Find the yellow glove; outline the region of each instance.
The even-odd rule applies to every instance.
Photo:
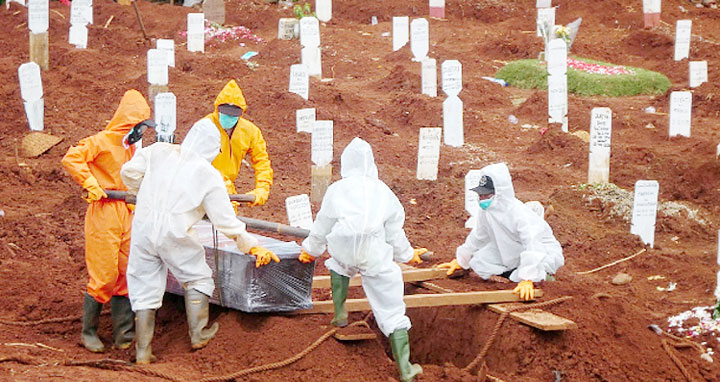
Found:
[[[134,213],[135,209],[135,204],[126,204],[127,208],[132,212]]]
[[[231,200],[231,204],[233,207],[234,211],[237,216],[238,213],[238,208],[239,208],[241,204],[240,202]]]
[[[420,256],[428,251],[426,248],[417,248],[413,250],[413,258],[407,263],[411,265],[414,264],[419,264],[423,262],[423,261],[420,257]]]
[[[230,179],[226,179],[224,180],[227,193],[230,195],[236,194],[236,190],[233,183]]]
[[[315,260],[317,258],[307,253],[303,250],[301,250],[301,252],[298,258],[298,259],[301,263],[308,264]]]
[[[255,201],[250,203],[250,206],[261,206],[265,204],[269,196],[269,191],[263,188],[255,188],[255,189],[251,191],[246,193],[247,195],[251,195],[255,196]]]
[[[447,274],[448,276],[452,275],[455,271],[461,269],[456,259],[453,259],[451,262],[438,265],[437,268],[442,269],[446,268],[448,269]]]
[[[533,282],[529,280],[521,281],[513,291],[515,293],[519,294],[520,298],[526,301],[533,300],[535,295]]]
[[[277,255],[263,247],[259,246],[255,246],[250,249],[250,254],[256,256],[256,268],[270,263],[271,261],[280,262],[280,260]]]
[[[87,191],[87,195],[83,195],[83,199],[84,199],[89,203],[94,202],[107,197],[106,193],[104,191],[100,186],[97,179],[93,176],[90,176],[83,182],[82,187]]]

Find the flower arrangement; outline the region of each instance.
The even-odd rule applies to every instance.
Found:
[[[576,70],[583,71],[588,73],[606,75],[634,74],[634,72],[630,70],[623,66],[610,66],[578,60],[568,57],[567,60],[567,65],[568,67]]]
[[[263,42],[263,39],[253,34],[251,30],[243,26],[225,27],[215,23],[211,23],[206,20],[205,33],[205,41],[210,43],[217,42],[223,43],[227,41],[246,40],[257,44]],[[187,37],[187,31],[182,31],[178,33],[183,37]],[[238,45],[245,46],[245,42],[240,41]]]

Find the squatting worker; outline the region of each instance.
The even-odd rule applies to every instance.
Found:
[[[362,285],[380,330],[389,337],[393,354],[403,382],[411,381],[423,371],[420,366],[409,362],[410,353],[408,331],[411,326],[409,318],[405,315],[404,286],[401,269],[395,262],[419,263],[421,254],[427,252],[425,248],[412,249],[403,229],[405,217],[404,208],[389,187],[378,178],[378,173],[370,144],[359,138],[354,138],[343,151],[341,158],[341,179],[328,187],[308,237],[302,242],[301,262],[308,263],[324,253],[326,246],[330,257],[325,263],[330,272],[334,311],[333,326],[345,326],[348,322],[348,315],[345,307],[350,277],[358,273],[362,274]]]
[[[199,121],[211,121],[220,133],[221,139],[220,153],[212,162],[213,166],[218,169],[223,177],[228,194],[236,194],[234,183],[240,170],[243,159],[249,152],[251,162],[254,170],[255,186],[254,190],[246,193],[255,196],[255,201],[249,204],[253,206],[264,205],[269,197],[270,188],[273,182],[273,172],[266,147],[266,143],[260,130],[256,125],[242,116],[247,109],[247,105],[242,91],[235,80],[230,80],[221,91],[214,103],[214,111]],[[232,203],[236,210],[239,203],[234,201]]]
[[[104,346],[97,333],[102,304],[111,303],[114,346],[122,349],[129,348],[134,337],[133,326],[134,318],[127,295],[126,271],[129,251],[132,213],[124,201],[107,199],[104,190],[127,190],[120,177],[121,166],[133,157],[135,145],[123,146],[123,137],[143,124],[150,124],[150,108],[144,97],[136,90],[129,90],[124,94],[114,115],[104,131],[81,140],[77,145],[70,148],[62,160],[63,166],[75,181],[81,184],[87,194],[84,198],[89,202],[85,217],[85,253],[89,280],[84,298],[83,310],[82,341],[85,347],[92,352],[104,352]]]
[[[562,249],[551,228],[546,221],[529,207],[516,198],[509,170],[505,163],[496,163],[484,167],[478,186],[472,189],[479,194],[479,211],[476,224],[463,245],[456,249],[456,258],[452,262],[439,265],[440,268],[448,268],[448,275],[461,268],[466,269],[470,268],[482,278],[487,279],[494,275],[502,275],[519,284],[514,290],[524,300],[534,299],[534,282],[543,281],[553,276],[564,263]]]
[[[236,218],[221,176],[210,162],[218,155],[220,147],[220,134],[210,121],[199,121],[188,133],[181,145],[166,143],[156,143],[142,150],[122,167],[121,175],[130,193],[137,193],[137,199],[127,276],[130,300],[136,315],[136,363],[147,364],[153,360],[151,349],[156,310],[161,306],[169,269],[185,290],[185,305],[192,349],[203,348],[218,331],[218,323],[206,328],[209,316],[209,299],[214,289],[212,272],[205,259],[205,252],[192,226],[206,214],[217,230],[235,240],[240,251],[256,256],[256,267],[280,260],[274,253],[258,245],[257,239],[247,233],[244,223]]]

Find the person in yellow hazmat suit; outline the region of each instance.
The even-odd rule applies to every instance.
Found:
[[[105,190],[127,190],[120,177],[121,166],[132,158],[135,151],[135,145],[127,145],[127,136],[136,131],[140,131],[139,127],[155,125],[150,119],[150,107],[141,93],[136,90],[128,90],[123,96],[117,109],[104,131],[83,139],[75,146],[70,147],[62,160],[63,166],[73,179],[85,189],[85,200],[89,203],[85,217],[85,254],[89,280],[84,298],[83,308],[82,343],[91,352],[104,352],[104,345],[96,333],[103,304],[110,302],[112,311],[113,339],[115,347],[125,349],[131,345],[134,338],[133,326],[134,317],[128,297],[126,273],[130,243],[132,213],[124,201],[106,199]]]
[[[253,206],[261,206],[266,203],[273,180],[273,172],[262,133],[256,125],[242,116],[247,109],[247,105],[242,91],[235,80],[230,80],[221,91],[214,102],[214,111],[196,123],[196,125],[206,119],[212,121],[219,131],[221,136],[221,147],[219,155],[213,160],[212,165],[222,174],[228,194],[236,194],[234,183],[238,175],[243,160],[248,153],[255,173],[255,189],[246,193],[255,196],[255,201],[249,204]],[[239,202],[232,201],[236,210]]]

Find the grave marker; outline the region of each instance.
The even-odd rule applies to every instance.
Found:
[[[47,70],[49,67],[49,38],[48,34],[49,18],[49,0],[28,0],[27,9],[28,7],[28,25],[30,32],[29,38],[30,48],[30,60],[38,64],[42,70]]]
[[[691,125],[692,93],[688,91],[672,91],[670,98],[670,111],[669,116],[670,120],[669,127],[669,136],[672,137],[679,135],[690,137]]]
[[[568,121],[567,114],[568,110],[567,91],[567,45],[563,39],[552,39],[548,45],[547,54],[548,82],[548,107],[549,123],[561,123],[563,132],[568,132]]]
[[[147,53],[147,80],[152,85],[168,85],[168,59],[165,51],[157,49],[149,49]]]
[[[422,94],[425,94],[431,97],[437,97],[437,76],[436,59],[426,58],[428,59],[423,60],[421,66],[421,84]]]
[[[429,0],[429,15],[430,17],[441,18],[445,18],[445,0]]]
[[[659,188],[658,181],[638,180],[635,185],[632,217],[631,226],[631,233],[640,236],[641,240],[646,244],[650,244],[651,248],[654,248],[654,240]]]
[[[156,131],[156,141],[174,143],[174,132],[176,129],[176,98],[174,94],[169,92],[157,94],[154,99],[154,119],[157,125],[155,129]]]
[[[223,0],[204,0],[202,4],[202,10],[207,20],[212,23],[219,24],[221,25],[225,23],[226,13],[225,5]]]
[[[321,166],[311,165],[311,202],[321,203],[324,195],[332,180],[332,164],[326,164],[328,165]]]
[[[692,21],[690,20],[677,20],[676,25],[676,34],[674,54],[674,60],[679,61],[685,58],[689,58],[689,53],[691,37]]]
[[[464,196],[465,194],[465,210],[471,215],[465,224],[465,228],[474,228],[476,221],[476,216],[478,213],[480,208],[478,204],[479,199],[479,195],[470,189],[477,186],[481,177],[483,174],[481,170],[470,170],[465,177]]]
[[[707,61],[689,61],[689,87],[697,87],[704,83],[708,81],[708,72]]]
[[[314,124],[316,120],[316,108],[305,108],[296,110],[296,127],[298,133],[303,132],[312,133]]]
[[[462,146],[464,143],[463,108],[463,102],[456,96],[449,96],[443,103],[443,127],[444,143],[449,146],[458,147]]]
[[[661,0],[643,0],[643,4],[644,28],[652,28],[660,25]]]
[[[309,197],[306,193],[301,195],[291,196],[286,198],[285,202],[289,225],[295,227],[299,227],[305,229],[311,229],[313,224],[313,219]]]
[[[392,33],[393,39],[393,51],[397,51],[407,44],[409,40],[409,16],[404,16],[402,17],[393,17],[393,29]]]
[[[280,18],[278,22],[278,39],[285,40],[291,40],[296,37],[295,28],[299,28],[299,20],[295,18]]]
[[[309,96],[309,80],[307,68],[302,64],[295,64],[291,65],[289,86],[289,91],[293,93],[297,94],[307,100]]]
[[[78,49],[87,49],[88,30],[85,24],[72,24],[69,29],[69,35],[68,40],[69,44],[74,45]]]
[[[718,144],[716,150],[716,159],[720,159],[720,144]]]
[[[24,107],[28,121],[30,130],[35,131],[40,131],[44,130],[44,100],[45,99],[41,98],[36,100],[24,102]]]
[[[187,49],[191,52],[204,52],[205,39],[204,30],[204,13],[188,13],[187,18]]]
[[[592,109],[591,114],[590,139],[589,160],[588,179],[588,183],[609,183],[609,177],[612,127],[612,109],[605,107],[597,107]]]
[[[34,62],[29,62],[18,66],[18,75],[20,86],[21,96],[24,102],[24,106],[30,129],[34,131],[40,131],[44,129],[44,105],[42,84],[40,71],[40,67]]]
[[[333,120],[319,120],[314,123],[311,139],[311,161],[317,166],[323,166],[331,163],[333,156]]]
[[[330,21],[332,17],[332,0],[315,0],[315,6],[316,14],[319,21],[326,22]]]
[[[460,62],[456,60],[446,60],[441,64],[442,88],[448,97],[456,96],[462,91],[462,66]]]
[[[173,39],[158,39],[156,43],[156,47],[157,49],[165,52],[166,54],[168,65],[170,67],[175,67],[175,47]]]
[[[71,12],[70,21],[71,25],[83,25],[92,24],[93,20],[92,6],[92,2],[87,0],[76,0],[71,2]]]
[[[442,128],[420,128],[418,150],[417,169],[416,178],[419,180],[437,180],[439,158],[440,154],[440,145],[442,132]]]
[[[556,8],[552,7],[548,7],[546,8],[537,8],[537,14],[536,25],[537,23],[536,31],[537,37],[542,37],[541,27],[546,21],[550,27],[552,32],[555,22],[555,12]]]
[[[303,47],[318,47],[320,44],[319,23],[317,18],[313,17],[304,17],[299,20],[300,28],[300,42]]]
[[[423,18],[415,19],[411,22],[410,27],[411,33],[410,37],[411,49],[414,57],[414,61],[422,62],[423,60],[427,58],[427,54],[429,50],[429,25],[427,20]]]
[[[318,78],[322,77],[321,51],[320,47],[314,46],[309,46],[301,48],[301,62],[307,69],[308,76],[318,77]]]
[[[550,8],[552,5],[552,0],[536,0],[536,8]]]

